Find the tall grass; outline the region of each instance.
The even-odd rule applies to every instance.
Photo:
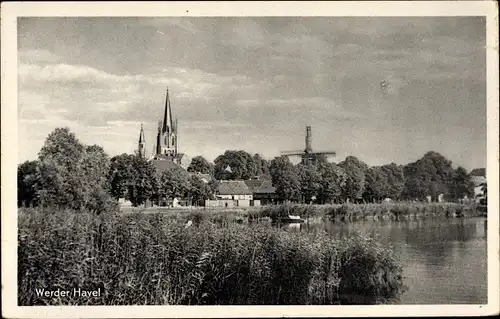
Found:
[[[160,214],[94,215],[67,211],[28,210],[19,212],[18,278],[18,305],[223,305],[336,304],[364,304],[389,303],[403,292],[401,268],[392,252],[371,239],[358,236],[340,240],[321,233],[306,234],[286,231],[260,223],[242,225],[230,222],[214,222],[202,219],[185,229],[185,221]],[[41,298],[36,295],[35,288],[68,290],[73,288],[92,289],[97,287],[104,292],[100,297],[86,298]]]
[[[351,221],[371,219],[388,219],[399,220],[399,219],[440,217],[444,218],[451,217],[457,217],[478,216],[482,215],[473,206],[454,203],[415,203],[398,202],[394,203],[366,204],[320,205],[286,204],[275,206],[265,206],[253,209],[248,212],[249,219],[260,219],[266,217],[276,220],[281,218],[285,218],[289,215],[297,215],[305,219],[318,218],[327,218],[333,220]]]

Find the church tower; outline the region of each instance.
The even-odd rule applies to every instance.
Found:
[[[146,156],[146,145],[143,128],[143,125],[141,124],[140,136],[139,137],[137,155],[141,158],[145,158]]]
[[[178,161],[177,132],[177,120],[174,125],[174,122],[172,116],[172,109],[170,101],[168,87],[167,89],[165,107],[163,119],[159,121],[156,145],[156,154],[155,158],[160,159],[166,159],[171,160],[176,162]]]

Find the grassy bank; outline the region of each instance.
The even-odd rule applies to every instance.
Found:
[[[281,230],[262,223],[243,225],[236,223],[213,223],[203,219],[185,229],[184,221],[161,214],[102,214],[98,217],[82,212],[29,210],[19,212],[18,284],[18,305],[176,305],[297,304],[365,304],[386,303],[398,297],[402,291],[401,269],[392,251],[367,238],[357,236],[341,240],[332,238],[323,233],[302,234]],[[77,299],[67,298],[46,299],[36,296],[35,289],[70,289],[74,288],[91,289],[99,287],[105,292],[99,297]]]
[[[395,220],[415,218],[425,218],[440,217],[444,218],[481,216],[484,214],[472,206],[453,203],[402,203],[362,204],[328,205],[313,205],[287,204],[275,206],[266,206],[250,210],[248,213],[249,219],[259,219],[264,217],[268,217],[274,220],[292,215],[298,215],[305,219],[324,218],[335,220],[351,221],[373,219],[391,219]]]

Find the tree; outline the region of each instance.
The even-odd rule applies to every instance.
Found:
[[[255,175],[268,174],[269,174],[269,162],[260,155],[261,154],[256,153],[253,157],[253,160],[255,164]]]
[[[18,166],[17,177],[17,181],[18,189],[17,193],[18,207],[25,206],[32,206],[37,204],[36,180],[36,176],[38,161],[26,161]]]
[[[211,199],[215,199],[215,196],[217,193],[220,183],[217,179],[213,178],[208,184],[210,190],[211,198]]]
[[[108,183],[111,195],[116,199],[125,198],[129,183],[132,184],[134,177],[134,158],[136,156],[127,154],[123,154],[112,157],[110,163],[108,174]]]
[[[387,179],[387,188],[384,189],[381,195],[385,198],[400,199],[404,186],[405,181],[404,174],[404,170],[403,166],[393,163],[390,164],[384,165],[380,167],[381,172],[383,172],[383,176]]]
[[[314,155],[315,157],[316,164],[328,164],[328,157],[324,154],[319,153]]]
[[[37,195],[43,205],[50,206],[63,206],[75,209],[82,209],[85,205],[85,195],[87,191],[85,188],[84,172],[82,168],[82,163],[84,158],[85,148],[68,128],[56,128],[53,132],[49,134],[42,148],[39,153],[39,164],[37,167],[37,186]]]
[[[271,161],[270,169],[270,173],[273,185],[276,189],[276,193],[281,201],[297,201],[300,196],[300,177],[297,168],[291,163],[287,157],[277,157]]]
[[[439,194],[449,195],[449,187],[453,174],[452,162],[447,159],[439,153],[431,151],[426,153],[423,157],[415,162],[409,164],[404,167],[404,174],[406,178],[405,184],[403,192],[403,197],[408,198],[415,198],[422,199],[429,195],[436,199]]]
[[[49,134],[45,141],[43,146],[38,154],[41,161],[50,158],[54,159],[59,164],[66,167],[71,167],[76,161],[80,160],[84,150],[84,146],[76,137],[74,133],[70,132],[69,128],[66,127],[62,128],[57,128]]]
[[[367,170],[366,177],[366,187],[364,197],[370,200],[376,199],[377,200],[381,200],[385,198],[399,199],[405,184],[403,167],[392,163],[390,164],[376,167],[372,167]]]
[[[206,160],[203,156],[197,156],[192,159],[192,160],[187,170],[189,172],[195,172],[205,174],[213,174],[213,165]]]
[[[231,168],[232,174],[226,178],[233,180],[249,179],[254,176],[255,176],[256,170],[255,164],[252,156],[248,153],[244,151],[237,151],[227,150],[224,154],[217,157],[214,162],[215,162],[214,174],[216,179],[223,179],[226,175],[225,170],[228,166]]]
[[[366,182],[366,172],[368,169],[368,165],[361,161],[357,158],[353,156],[348,156],[345,160],[341,162],[338,166],[342,168],[346,174],[345,196],[353,200],[361,198],[365,190]]]
[[[459,166],[453,173],[451,181],[449,185],[450,194],[453,199],[458,199],[462,198],[466,195],[467,196],[472,196],[474,192],[474,185],[469,174],[467,172],[465,168]]]
[[[86,146],[83,155],[81,166],[81,178],[83,195],[86,208],[92,207],[94,209],[98,209],[97,201],[107,201],[105,193],[109,193],[110,188],[107,177],[110,165],[108,156],[107,155],[102,147],[97,145],[92,145],[90,146]]]
[[[319,166],[319,169],[321,180],[319,195],[320,202],[323,203],[340,202],[342,198],[345,193],[346,184],[347,180],[347,175],[343,169],[339,166],[334,163],[327,163]]]
[[[156,176],[156,170],[152,163],[140,157],[132,156],[132,179],[127,182],[127,190],[125,195],[125,199],[130,200],[133,206],[138,206],[144,204],[148,199],[153,200],[158,193],[158,186]]]
[[[212,190],[208,184],[204,182],[201,178],[195,175],[191,175],[189,180],[190,184],[190,189],[189,193],[192,200],[195,205],[203,205],[204,201],[204,200],[209,199],[212,197]]]
[[[158,192],[159,198],[164,199],[185,198],[191,188],[189,181],[189,177],[186,172],[181,169],[174,169],[166,170],[161,172],[158,181]]]
[[[322,185],[322,177],[317,165],[304,165],[300,164],[297,166],[300,179],[300,186],[301,200],[306,203],[310,203],[314,198],[312,197],[317,198]]]

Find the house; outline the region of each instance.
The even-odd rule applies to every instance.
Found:
[[[221,180],[218,188],[216,197],[220,199],[243,200],[253,200],[253,193],[247,186],[244,181],[238,180]]]
[[[253,198],[253,193],[246,185],[243,181],[233,180],[221,180],[216,193],[216,200],[205,200],[205,206],[208,207],[243,207],[247,207],[255,205]]]
[[[470,175],[471,177],[471,181],[473,182],[474,186],[474,197],[478,199],[484,197],[483,185],[487,183],[486,174],[486,169],[484,168],[479,168],[471,171]]]
[[[247,180],[244,181],[248,188],[252,191],[253,195],[253,199],[257,201],[258,200],[262,204],[268,204],[276,202],[277,196],[275,191],[276,189],[272,185],[271,181],[266,179],[260,179],[260,176],[253,179]]]

